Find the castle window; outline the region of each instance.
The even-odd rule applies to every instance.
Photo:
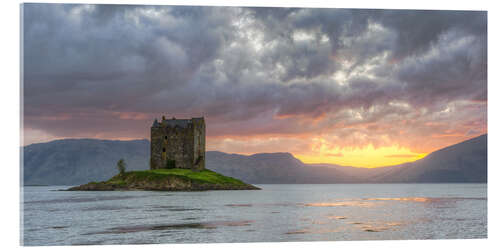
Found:
[[[166,152],[166,149],[164,148],[161,150],[164,152]]]

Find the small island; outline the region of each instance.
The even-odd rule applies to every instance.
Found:
[[[151,147],[150,170],[125,172],[125,161],[121,158],[117,164],[119,174],[106,181],[100,182],[93,182],[67,189],[67,191],[113,191],[140,190],[163,191],[194,191],[217,190],[259,190],[260,188],[245,183],[237,179],[219,174],[205,168],[205,125],[204,118],[180,119],[173,118],[166,120],[164,115],[161,122],[155,119],[151,128]]]
[[[119,191],[136,190],[159,191],[194,191],[217,190],[259,190],[260,188],[245,183],[237,179],[225,176],[206,169],[199,171],[195,171],[187,169],[155,169],[157,170],[134,171],[121,173],[106,181],[100,182],[92,182],[79,186],[73,187],[66,190],[71,191]]]

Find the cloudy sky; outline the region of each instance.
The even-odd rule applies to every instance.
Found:
[[[439,11],[259,8],[92,5],[25,4],[23,13],[24,71],[24,145],[64,138],[139,139],[148,137],[153,118],[162,116],[184,118],[204,116],[207,124],[207,149],[246,154],[262,152],[290,152],[305,162],[321,162],[370,167],[387,165],[416,160],[435,150],[487,132],[487,13],[474,11]]]

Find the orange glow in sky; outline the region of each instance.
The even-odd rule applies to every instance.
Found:
[[[298,159],[307,164],[332,164],[346,166],[372,168],[396,165],[408,162],[412,162],[423,158],[430,153],[440,148],[454,144],[457,142],[449,142],[443,145],[439,145],[434,148],[413,148],[406,146],[401,146],[396,142],[388,141],[382,145],[376,146],[370,143],[349,144],[345,139],[343,146],[341,141],[334,141],[321,137],[290,137],[286,138],[282,137],[248,137],[240,138],[236,137],[232,138],[209,138],[208,139],[207,151],[215,150],[230,153],[249,155],[260,153],[288,152]],[[459,142],[464,139],[458,139]]]
[[[422,153],[416,153],[406,148],[399,147],[395,146],[374,148],[371,144],[362,148],[346,148],[326,151],[322,150],[317,154],[299,154],[294,156],[296,157],[305,163],[327,163],[341,165],[345,166],[366,167],[370,168],[377,167],[395,165],[420,159],[425,157],[428,154]]]

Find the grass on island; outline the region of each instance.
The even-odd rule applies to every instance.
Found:
[[[195,171],[188,169],[158,169],[154,170],[132,171],[117,175],[110,179],[106,183],[110,184],[125,185],[128,181],[155,180],[159,180],[173,176],[199,183],[224,184],[236,185],[237,186],[242,185],[240,186],[247,185],[240,180],[222,175],[207,169],[199,171]]]

